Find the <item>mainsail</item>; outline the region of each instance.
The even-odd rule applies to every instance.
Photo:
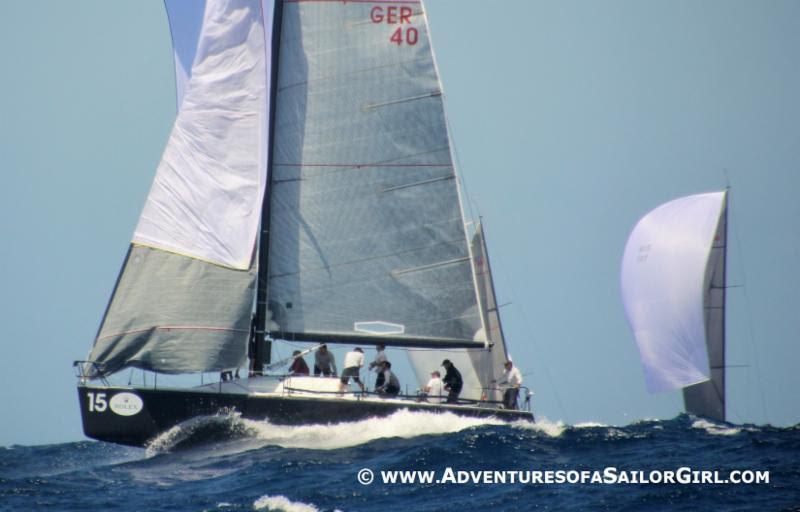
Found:
[[[264,25],[261,0],[218,0],[206,2],[187,2],[179,6],[187,17],[171,16],[170,21],[176,48],[176,66],[184,66],[191,57],[191,72],[176,70],[180,109],[115,289],[90,356],[101,375],[129,366],[170,373],[218,370],[240,366],[245,361],[256,275],[254,251],[260,217],[260,206],[266,185],[267,123],[269,112],[269,85],[266,53],[270,24]],[[171,14],[179,3],[166,2]],[[202,21],[198,32],[197,19],[202,7]]]
[[[683,388],[687,411],[717,419],[725,418],[724,389],[724,317],[726,218],[726,191],[683,197],[660,206],[641,219],[630,235],[623,257],[621,282],[624,306],[639,349],[648,390],[652,392]]]
[[[279,327],[272,335],[283,339],[382,342],[388,345],[484,347],[485,341],[442,101],[442,91],[430,46],[425,14],[421,2],[338,2],[312,1],[286,1],[283,5],[270,204],[268,297],[271,316]]]

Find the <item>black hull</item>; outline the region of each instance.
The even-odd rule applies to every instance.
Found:
[[[302,396],[263,396],[190,390],[171,390],[116,388],[101,388],[78,386],[84,434],[88,437],[107,442],[140,447],[165,430],[194,417],[217,414],[222,411],[235,411],[245,418],[255,420],[268,419],[271,423],[288,425],[321,424],[363,420],[372,417],[387,416],[401,409],[442,413],[449,412],[464,416],[477,417],[495,417],[508,422],[520,420],[533,421],[531,412],[504,410],[467,406],[421,404],[411,401],[400,403],[396,401],[363,400],[359,401]],[[126,416],[113,411],[109,404],[114,396],[121,393],[132,394],[141,398],[142,407],[137,413]]]

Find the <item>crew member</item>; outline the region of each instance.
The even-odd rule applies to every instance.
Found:
[[[335,361],[333,354],[327,349],[327,345],[323,344],[315,354],[314,371],[314,375],[318,377],[321,373],[324,376],[335,376],[337,372]]]
[[[306,376],[310,374],[309,368],[303,357],[300,355],[302,352],[298,350],[294,350],[293,355],[294,359],[292,364],[289,369],[289,375],[304,375]]]
[[[442,364],[446,371],[443,381],[444,385],[444,389],[448,391],[446,403],[457,403],[459,395],[463,387],[463,380],[460,373],[450,360],[446,359],[442,363]]]
[[[522,383],[522,376],[518,368],[514,367],[512,361],[508,360],[504,366],[505,368],[504,377],[500,384],[502,386],[506,386],[503,398],[503,405],[505,409],[517,409],[517,403],[519,391]]]
[[[439,371],[431,371],[431,377],[427,384],[422,388],[423,394],[422,396],[423,400],[438,404],[442,402],[442,398],[444,385]]]
[[[357,346],[353,351],[346,353],[344,361],[344,367],[341,378],[340,388],[340,392],[343,392],[348,384],[351,376],[361,389],[362,393],[365,391],[365,385],[360,381],[359,374],[360,368],[362,368],[364,364],[364,359],[363,350]]]
[[[399,381],[395,374],[391,370],[391,364],[388,360],[383,363],[383,368],[384,384],[376,388],[376,392],[385,397],[393,397],[398,395],[400,391],[400,386]]]

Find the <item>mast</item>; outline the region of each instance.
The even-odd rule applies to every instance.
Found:
[[[722,354],[722,367],[718,368],[721,377],[718,382],[715,382],[715,389],[720,397],[722,417],[723,421],[727,420],[725,387],[726,375],[726,329],[727,285],[727,259],[728,237],[728,196],[731,188],[727,186],[726,190],[724,206],[724,235],[722,271],[723,284],[722,295],[722,308],[721,312],[722,316],[721,326],[722,336],[721,350]],[[715,368],[711,367],[712,375]]]
[[[271,341],[265,340],[268,305],[268,268],[270,233],[270,201],[275,133],[276,103],[283,4],[283,0],[275,0],[272,21],[270,68],[270,84],[267,167],[266,184],[261,212],[261,225],[258,255],[258,270],[256,300],[256,306],[251,331],[251,337],[249,345],[249,354],[251,361],[251,373],[258,375],[262,374],[264,364],[269,364],[271,360]]]

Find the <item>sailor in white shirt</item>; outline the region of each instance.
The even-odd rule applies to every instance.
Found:
[[[510,360],[505,363],[504,379],[499,384],[507,387],[504,392],[503,403],[505,409],[516,409],[517,407],[518,394],[522,383],[522,376],[519,370],[513,364]]]
[[[437,371],[433,371],[431,374],[431,378],[428,382],[422,389],[427,400],[432,403],[441,403],[444,385],[441,379],[441,374]]]
[[[340,392],[343,392],[348,384],[351,377],[360,387],[363,393],[365,390],[365,385],[360,381],[359,374],[360,368],[364,366],[364,359],[363,350],[357,346],[353,351],[346,353],[344,361],[344,367],[340,381]]]

